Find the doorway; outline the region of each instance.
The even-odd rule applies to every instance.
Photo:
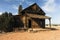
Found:
[[[31,28],[31,20],[28,20],[28,28]]]

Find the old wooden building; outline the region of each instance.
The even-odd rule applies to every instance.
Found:
[[[49,19],[49,23],[51,27],[51,20],[50,22],[51,17],[45,16],[46,15],[44,11],[35,3],[30,6],[22,10],[22,6],[19,6],[18,10],[18,14],[20,18],[24,25],[23,28],[45,28],[45,19]]]

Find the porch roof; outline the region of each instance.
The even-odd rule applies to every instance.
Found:
[[[27,14],[29,17],[34,18],[44,19],[48,19],[52,17],[41,15],[31,14]]]

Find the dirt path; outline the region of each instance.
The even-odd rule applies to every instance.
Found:
[[[60,28],[59,30],[55,30],[47,31],[49,30],[45,31],[42,31],[35,33],[23,32],[16,32],[4,34],[0,34],[0,40],[60,40]]]

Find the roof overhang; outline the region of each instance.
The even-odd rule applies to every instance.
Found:
[[[27,14],[29,17],[34,18],[45,19],[50,19],[52,17],[41,15],[31,14]]]

